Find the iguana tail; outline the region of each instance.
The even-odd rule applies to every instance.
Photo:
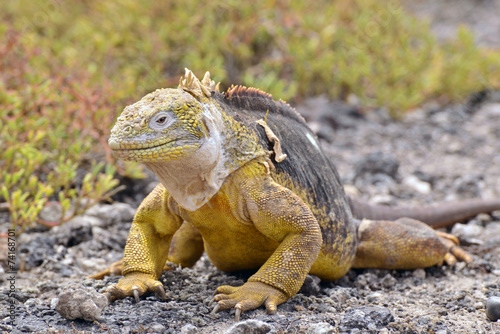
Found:
[[[354,217],[358,219],[385,220],[395,220],[403,217],[412,218],[423,222],[435,228],[445,227],[475,216],[480,213],[489,213],[493,211],[500,210],[500,199],[492,199],[488,200],[482,199],[471,199],[425,206],[395,206],[373,205],[358,199],[347,196],[350,207]]]

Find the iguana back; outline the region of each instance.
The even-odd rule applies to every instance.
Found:
[[[307,125],[304,119],[289,105],[282,101],[274,101],[270,95],[255,89],[236,86],[223,93],[216,92],[213,97],[219,104],[227,115],[251,129],[258,135],[260,144],[268,151],[273,151],[273,144],[266,134],[264,127],[258,124],[257,120],[263,120],[281,142],[282,151],[287,157],[278,163],[275,159],[275,154],[271,155],[275,170],[271,170],[271,175],[276,182],[292,190],[308,204],[320,224],[323,237],[323,246],[330,251],[338,251],[339,240],[354,234],[354,228],[351,222],[352,217],[338,173],[330,160],[324,153],[315,135]],[[351,247],[344,247],[345,251],[353,252]]]

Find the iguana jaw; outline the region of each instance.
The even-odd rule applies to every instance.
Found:
[[[194,142],[191,140],[171,140],[155,145],[141,145],[137,142],[127,143],[121,143],[117,141],[112,137],[108,142],[109,146],[117,157],[125,161],[148,162],[162,162],[179,159],[190,155],[197,151],[197,149],[202,145],[198,142]]]

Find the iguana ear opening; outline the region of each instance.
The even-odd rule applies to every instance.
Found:
[[[201,123],[200,123],[204,131],[206,137],[210,137],[211,133],[210,127],[207,125],[205,117],[202,117]]]
[[[216,135],[220,134],[220,130],[217,125],[217,121],[214,116],[206,112],[205,111],[202,115],[202,119],[201,120],[203,125],[206,129],[206,133],[209,138],[215,135]]]

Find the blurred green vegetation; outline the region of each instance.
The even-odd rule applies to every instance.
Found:
[[[61,221],[68,219],[99,200],[109,198],[118,183],[114,174],[140,178],[142,172],[136,165],[120,164],[112,157],[105,143],[115,116],[128,104],[157,88],[175,86],[185,66],[200,76],[209,69],[213,79],[224,84],[241,84],[257,87],[280,98],[297,102],[308,96],[323,94],[342,99],[354,93],[367,106],[385,106],[396,117],[427,100],[457,101],[474,92],[500,86],[500,51],[481,49],[475,46],[472,34],[465,28],[460,29],[455,40],[439,44],[429,30],[428,25],[408,15],[397,1],[265,1],[177,1],[20,0],[4,2],[0,16],[0,180],[0,204],[9,209],[12,223],[20,232],[32,223],[48,200],[59,201],[64,210]]]

